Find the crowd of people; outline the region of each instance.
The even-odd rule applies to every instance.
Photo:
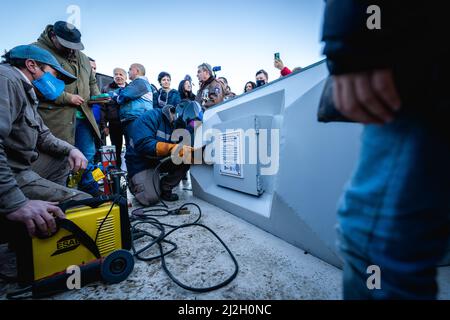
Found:
[[[202,120],[204,111],[218,104],[235,97],[225,77],[217,78],[213,68],[207,62],[199,65],[197,75],[200,85],[199,91],[195,95],[191,76],[186,76],[176,89],[172,87],[172,76],[166,72],[161,72],[158,77],[159,89],[148,80],[145,66],[138,63],[132,64],[128,71],[119,67],[113,70],[113,81],[100,89],[96,78],[97,62],[83,53],[82,35],[76,27],[64,21],[59,21],[46,27],[35,43],[16,47],[5,53],[0,69],[1,111],[0,128],[0,214],[0,225],[3,229],[5,220],[23,222],[28,228],[30,235],[55,229],[54,216],[63,216],[54,203],[102,195],[99,186],[92,173],[96,168],[99,147],[105,144],[105,137],[110,136],[112,144],[116,147],[117,166],[122,167],[122,152],[124,140],[126,147],[126,163],[130,188],[140,203],[147,206],[158,202],[159,197],[167,201],[175,201],[179,198],[172,191],[186,175],[190,164],[158,166],[159,160],[173,154],[175,149],[181,157],[193,152],[191,145],[180,141],[173,143],[171,136],[175,130],[182,129],[192,135]],[[262,70],[256,75],[256,83],[245,87],[245,93],[268,83],[268,73]],[[76,189],[68,188],[68,178],[77,173],[82,173]],[[274,61],[283,76],[292,73],[281,61]],[[166,172],[156,187],[149,178]],[[0,232],[1,237],[8,233]],[[3,108],[4,104],[12,107]]]
[[[197,76],[200,87],[196,95],[193,91],[193,81],[191,76],[187,75],[179,84],[177,89],[173,88],[171,74],[164,71],[160,73],[157,78],[159,88],[148,79],[146,68],[142,64],[136,63],[130,66],[128,72],[121,68],[114,69],[114,81],[101,88],[101,92],[109,94],[111,101],[100,107],[101,113],[98,123],[104,144],[106,136],[111,136],[111,142],[116,148],[117,166],[122,167],[122,143],[125,139],[128,159],[133,152],[133,147],[130,143],[132,124],[136,120],[152,109],[165,109],[165,107],[170,106],[184,110],[193,102],[197,103],[202,112],[218,104],[238,96],[231,90],[226,77],[217,77],[215,70],[209,63],[203,63],[198,66]],[[259,70],[255,76],[255,82],[248,82],[243,91],[243,94],[269,83],[268,73],[264,70]],[[282,77],[291,74],[293,71],[286,67],[280,59],[275,59],[274,66],[279,69]],[[128,169],[135,166],[133,160],[126,160],[128,171],[133,182],[133,170]],[[91,187],[95,182],[90,181],[87,190],[92,194],[97,193],[98,187]],[[174,196],[163,193],[163,198],[173,200]],[[92,69],[96,71],[96,62],[90,58]],[[92,110],[95,112],[97,105],[93,104]],[[79,188],[86,188],[82,183]],[[302,68],[295,68],[294,72],[299,70]],[[126,83],[129,78],[130,83]]]

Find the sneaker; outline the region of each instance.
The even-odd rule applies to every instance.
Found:
[[[179,200],[179,196],[178,195],[171,192],[172,191],[162,192],[161,198],[165,201],[171,202],[175,202]]]

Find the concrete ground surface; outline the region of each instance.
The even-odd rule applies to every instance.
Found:
[[[218,234],[234,254],[239,264],[239,272],[237,278],[226,287],[209,293],[196,293],[183,289],[175,284],[162,269],[160,260],[149,263],[137,261],[133,272],[126,282],[115,285],[93,284],[81,289],[65,293],[52,298],[56,300],[337,300],[341,299],[342,271],[316,258],[272,235],[220,209],[193,197],[188,183],[183,183],[178,191],[182,194],[180,201],[169,206],[176,207],[185,202],[195,202],[200,206],[203,212],[201,223],[209,227]],[[167,266],[174,276],[187,285],[197,287],[208,287],[219,283],[229,277],[234,272],[234,264],[220,243],[204,229],[196,227],[181,229],[168,238],[177,243],[179,248],[166,259]],[[440,299],[450,299],[450,267],[440,269],[439,280],[441,288]],[[0,250],[0,273],[10,273],[14,268],[14,256],[8,252],[4,245]],[[161,218],[162,222],[178,225],[195,221],[195,214],[185,216],[176,216]],[[5,299],[6,293],[17,289],[16,285],[5,285],[0,279],[0,299]],[[151,250],[147,256],[159,254],[156,250]],[[143,243],[136,242],[138,247]]]

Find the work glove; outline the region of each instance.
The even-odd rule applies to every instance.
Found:
[[[174,144],[159,142],[156,147],[156,155],[159,157],[166,157],[172,154],[172,152],[177,146],[178,145]]]
[[[183,157],[183,162],[186,164],[193,164],[194,162],[194,154],[195,150],[193,147],[187,146],[184,145],[181,149],[179,155],[182,159]]]
[[[194,162],[194,154],[195,150],[194,148],[190,146],[165,143],[161,142],[157,144],[157,156],[160,157],[165,157],[173,155],[178,151],[178,156],[183,163],[188,164],[193,164]]]

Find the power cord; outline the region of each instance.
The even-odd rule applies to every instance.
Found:
[[[1,273],[0,274],[0,280],[1,280],[6,283],[9,284],[16,283],[18,281],[17,277],[16,277],[5,275]]]
[[[220,237],[210,228],[202,224],[198,223],[202,215],[201,208],[197,205],[193,203],[187,203],[182,205],[179,209],[174,210],[162,209],[151,209],[151,212],[162,211],[166,213],[162,215],[137,213],[143,209],[137,209],[133,211],[132,215],[136,222],[132,227],[132,234],[133,238],[132,245],[132,250],[135,257],[140,261],[151,262],[161,258],[162,267],[168,276],[179,286],[187,290],[200,293],[210,292],[221,288],[232,282],[237,276],[239,268],[238,263],[232,252]],[[165,257],[176,251],[178,248],[177,244],[166,239],[172,234],[179,230],[194,227],[199,227],[207,230],[221,243],[230,256],[235,266],[235,269],[232,275],[220,284],[214,286],[203,288],[198,288],[192,287],[183,283],[174,276],[167,266]],[[180,210],[186,210],[188,206],[195,206],[198,210],[199,214],[194,223],[188,223],[177,226],[161,222],[155,217],[166,217],[172,215],[179,215]],[[144,237],[150,237],[152,240],[141,248],[137,249],[135,242]],[[142,255],[147,251],[156,246],[157,244],[160,255],[149,257]],[[157,229],[160,234],[154,234],[139,227],[148,225]],[[171,250],[165,251],[162,244],[168,244],[172,246]],[[172,229],[166,233],[166,228]]]
[[[213,230],[206,226],[199,223],[202,217],[202,210],[196,203],[186,203],[176,209],[170,209],[167,205],[161,198],[161,196],[156,187],[156,178],[162,165],[171,159],[171,156],[162,160],[155,169],[153,174],[152,181],[154,189],[162,205],[158,205],[143,209],[136,209],[131,213],[132,221],[137,223],[132,225],[132,250],[135,257],[140,261],[151,262],[161,258],[162,267],[171,280],[184,289],[195,292],[202,293],[210,292],[225,287],[235,279],[239,271],[239,266],[237,261],[230,249],[218,235]],[[166,239],[178,230],[196,227],[205,229],[209,232],[222,244],[234,263],[235,269],[232,275],[224,281],[216,285],[210,287],[200,288],[192,287],[183,283],[174,276],[167,266],[165,257],[178,250],[177,244]],[[189,211],[189,206],[197,208],[198,214],[197,218],[192,222],[179,225],[173,225],[161,222],[157,218],[173,216],[179,216]],[[150,237],[152,240],[140,249],[136,249],[135,242],[145,237]],[[160,253],[158,256],[144,257],[142,254],[156,246],[157,245]],[[159,231],[159,234],[154,234],[139,227],[146,225],[155,228]],[[171,246],[170,250],[166,251],[164,249],[163,244],[167,244]],[[167,233],[166,228],[171,228]]]

